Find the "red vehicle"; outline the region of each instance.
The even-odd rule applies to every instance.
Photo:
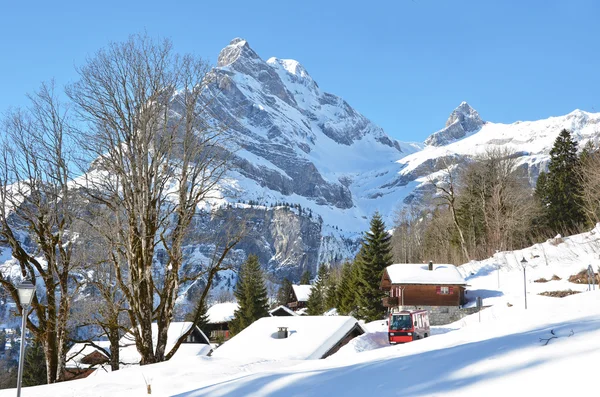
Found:
[[[403,311],[391,313],[388,321],[389,327],[388,335],[390,344],[404,343],[428,337],[430,334],[429,318],[427,310],[418,310],[416,311]]]

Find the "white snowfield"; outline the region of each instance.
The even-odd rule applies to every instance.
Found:
[[[497,289],[498,275],[495,259],[469,263],[460,267],[470,286],[468,297],[484,296],[484,305],[494,304],[480,313],[472,315],[453,324],[434,328],[433,337],[397,346],[386,345],[385,321],[366,324],[369,333],[357,338],[325,360],[297,360],[236,357],[219,357],[217,348],[213,357],[177,356],[169,362],[147,366],[130,368],[113,373],[65,383],[23,389],[23,397],[58,396],[144,396],[146,392],[144,378],[152,384],[153,395],[189,397],[198,396],[358,396],[592,396],[597,395],[597,377],[600,358],[600,289],[586,292],[587,286],[568,283],[565,279],[592,264],[596,270],[600,249],[600,226],[590,232],[537,245],[522,251],[499,253],[501,288]],[[570,289],[584,292],[563,298],[541,297],[538,292]],[[523,287],[523,271],[519,262],[524,256],[527,261],[526,278],[528,309],[524,310]],[[540,276],[549,279],[554,275],[562,279],[545,283],[534,283]],[[0,396],[14,396],[15,390],[0,391]],[[261,345],[261,339],[247,342]]]

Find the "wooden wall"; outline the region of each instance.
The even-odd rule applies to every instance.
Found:
[[[404,297],[403,304],[407,306],[458,306],[464,303],[464,287],[456,285],[451,285],[446,287],[452,287],[452,294],[438,294],[436,285],[403,285],[404,289],[403,288]],[[398,299],[400,306],[402,303],[402,298],[400,294]],[[394,284],[392,287],[396,287]]]

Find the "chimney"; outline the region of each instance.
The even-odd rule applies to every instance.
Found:
[[[433,271],[433,262],[431,261],[429,261],[428,268],[429,271]]]
[[[288,328],[286,327],[278,327],[277,338],[278,339],[284,339],[288,337]]]

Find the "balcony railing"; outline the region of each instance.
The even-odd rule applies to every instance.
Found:
[[[225,341],[229,339],[229,331],[227,330],[212,330],[210,336],[210,340],[213,341],[221,340]]]

